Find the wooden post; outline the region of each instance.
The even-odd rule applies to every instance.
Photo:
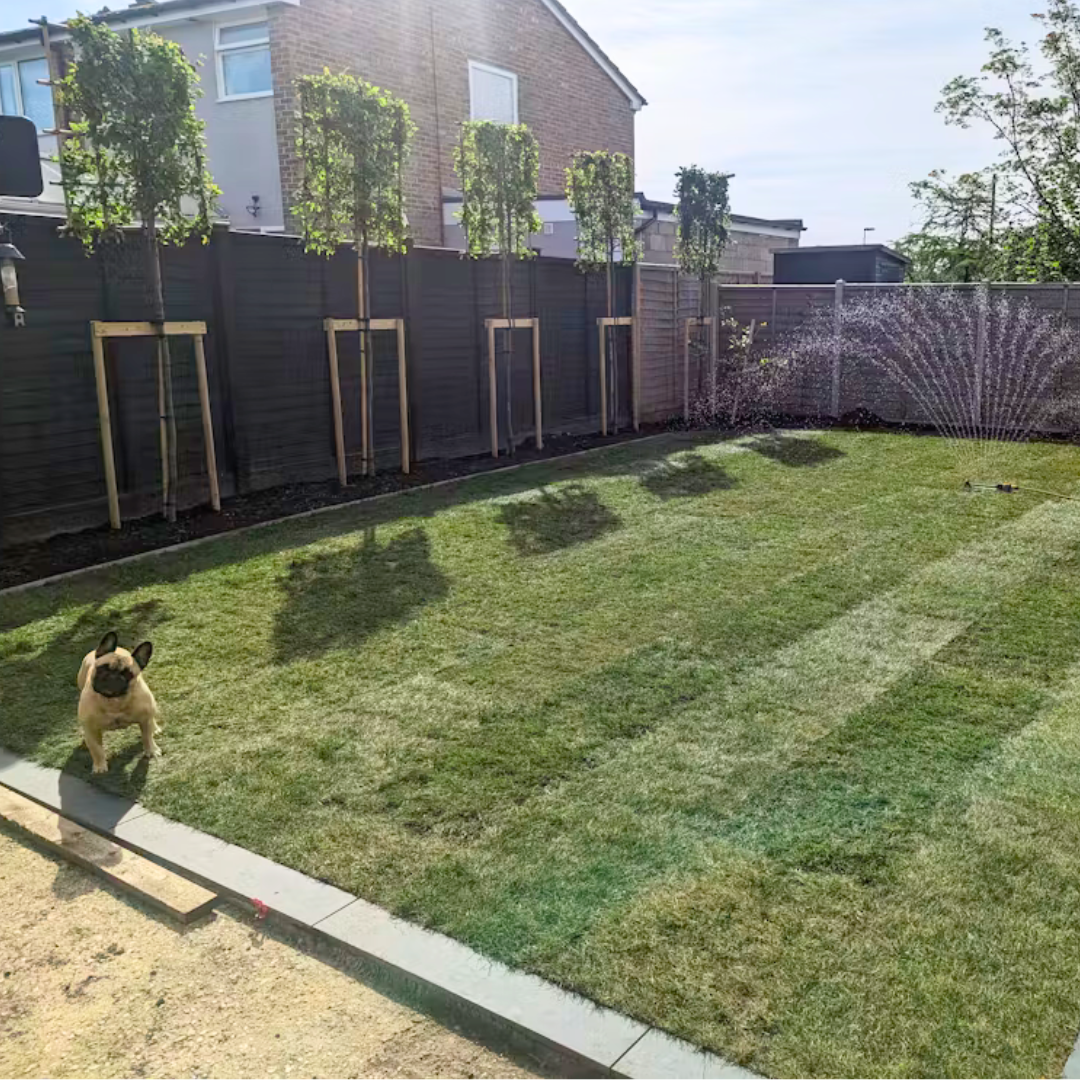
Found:
[[[369,441],[370,437],[368,403],[368,365],[369,361],[368,350],[369,341],[366,322],[369,314],[367,310],[365,282],[365,264],[362,250],[358,249],[357,277],[361,394],[361,475],[367,475],[374,472],[374,454],[369,455]]]
[[[684,420],[689,420],[689,348],[691,333],[690,329],[692,320],[688,319],[685,322],[685,327],[683,345],[683,416]]]
[[[535,317],[532,321],[533,353],[533,385],[536,447],[539,451],[543,448],[542,425],[542,391],[540,353],[540,319]]]
[[[168,502],[169,484],[168,457],[168,439],[165,402],[165,389],[162,364],[159,359],[156,365],[159,423],[159,438],[161,465],[161,477],[163,496],[163,502]],[[160,339],[157,340],[156,348],[160,349]]]
[[[672,267],[672,273],[673,297],[672,310],[671,362],[668,370],[672,381],[669,385],[674,392],[677,374],[679,339],[679,316],[680,312],[679,295],[680,284],[679,279],[679,272],[677,267]]]
[[[601,428],[602,437],[607,435],[607,422],[608,418],[605,343],[605,333],[606,329],[602,320],[598,325],[599,347],[600,400]]]
[[[714,418],[717,412],[718,378],[717,366],[718,362],[718,331],[717,318],[711,316],[709,326],[710,354],[710,404],[711,414]]]
[[[367,368],[367,352],[365,346],[365,333],[362,318],[359,331],[360,339],[360,369],[361,391],[360,403],[361,413],[361,475],[368,475],[368,391]]]
[[[92,322],[91,327],[96,389],[99,414],[99,423],[108,500],[109,519],[111,528],[118,530],[121,524],[112,441],[111,424],[105,371],[103,341],[97,334],[97,324]]]
[[[830,415],[834,418],[839,418],[840,410],[841,386],[841,358],[842,310],[845,281],[839,278],[834,285],[834,346],[833,351],[830,408]]]
[[[398,319],[396,328],[398,363],[399,393],[399,418],[402,473],[410,473],[410,448],[406,359],[405,332],[405,324],[404,319]]]
[[[347,485],[347,471],[344,442],[342,406],[336,333],[329,319],[326,324],[332,403],[334,436],[339,482],[343,487]]]
[[[220,511],[221,505],[214,436],[207,375],[204,342],[203,335],[195,335],[193,339],[194,343],[199,397],[201,410],[205,452],[212,507],[215,511]]]
[[[632,425],[635,432],[640,431],[640,393],[641,349],[644,321],[641,266],[635,261],[634,268],[634,300],[633,311],[634,321],[631,327],[631,367]]]
[[[497,408],[497,382],[495,358],[495,328],[493,322],[489,320],[487,328],[488,334],[489,407],[489,421],[491,433],[491,447],[492,457],[499,457]]]

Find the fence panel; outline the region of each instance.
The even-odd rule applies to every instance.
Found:
[[[286,483],[333,479],[336,475],[324,317],[354,318],[356,310],[356,255],[344,249],[328,261],[305,253],[296,238],[216,231],[210,243],[164,249],[163,266],[168,317],[207,322],[206,348],[222,491],[227,495]],[[7,543],[107,520],[90,337],[91,320],[148,320],[149,309],[137,236],[88,258],[77,243],[57,235],[57,220],[18,217],[11,224],[26,259],[18,270],[29,326],[21,331],[0,326],[0,542]],[[503,316],[499,263],[464,259],[457,252],[416,248],[404,257],[372,256],[370,281],[373,318],[405,317],[413,460],[487,453],[490,447],[486,318]],[[513,265],[513,316],[540,316],[545,433],[584,432],[599,428],[596,319],[606,313],[606,289],[601,276],[581,274],[570,260],[542,259]],[[156,509],[161,485],[156,367],[152,340],[114,338],[106,346],[113,434],[122,512],[127,518]],[[172,340],[182,506],[205,501],[206,481],[192,346],[184,339]],[[379,469],[397,469],[400,447],[396,340],[391,332],[373,334],[375,450]],[[339,352],[347,456],[354,474],[360,465],[360,382],[358,334],[340,333]],[[515,331],[511,395],[517,441],[533,438],[532,347],[528,332]],[[619,342],[620,418],[630,422],[630,350]],[[629,314],[631,273],[618,272],[618,314]],[[499,408],[500,440],[506,445],[505,410]]]

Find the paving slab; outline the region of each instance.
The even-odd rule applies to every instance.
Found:
[[[303,926],[311,927],[356,899],[352,894],[311,878],[249,851],[149,812],[117,825],[114,835],[126,845],[212,885],[216,889],[244,900],[258,899],[278,914]]]
[[[146,813],[144,808],[128,799],[103,791],[84,781],[65,772],[37,765],[0,748],[0,783],[63,814],[67,818],[97,831],[108,832],[122,822],[132,820]]]
[[[613,1065],[613,1073],[627,1077],[653,1078],[651,1080],[751,1080],[756,1074],[655,1029],[650,1030]]]
[[[196,920],[209,912],[217,901],[215,893],[68,819],[11,789],[0,785],[0,818],[24,832],[44,847],[98,875],[185,924]]]
[[[487,959],[450,938],[414,926],[365,901],[359,900],[319,923],[318,932],[334,938],[370,958],[422,980],[480,1012],[495,1016],[587,1061],[608,1068],[648,1031],[647,1026],[561,989],[537,977],[515,971]]]

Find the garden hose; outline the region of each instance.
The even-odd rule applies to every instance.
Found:
[[[970,490],[979,489],[996,490],[1003,493],[1023,493],[1041,494],[1053,498],[1071,501],[1080,501],[1076,497],[1065,494],[1027,486],[1022,487],[1016,483],[1003,483],[991,484],[979,483],[968,480],[964,484],[964,490]]]

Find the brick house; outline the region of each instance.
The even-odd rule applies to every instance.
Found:
[[[455,188],[452,151],[462,121],[471,118],[526,122],[540,142],[540,195],[562,197],[566,167],[574,151],[606,149],[634,155],[634,115],[645,103],[641,95],[557,0],[301,0],[160,0],[100,15],[113,28],[147,27],[178,42],[192,60],[202,59],[203,96],[196,111],[206,121],[209,167],[222,191],[221,208],[235,228],[281,231],[288,225],[288,207],[299,182],[300,166],[295,154],[295,78],[324,69],[349,70],[407,100],[417,129],[407,172],[406,203],[413,235],[419,243],[445,246]],[[33,89],[45,53],[39,29],[31,27],[0,34],[0,105],[4,111],[33,114],[43,128],[50,109]],[[54,48],[62,50],[66,30],[62,25],[49,27]],[[40,202],[58,208],[59,190],[51,185]],[[26,209],[24,200],[6,200],[3,209]],[[56,152],[48,136],[41,135],[43,153]]]

